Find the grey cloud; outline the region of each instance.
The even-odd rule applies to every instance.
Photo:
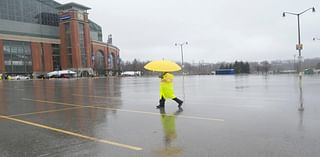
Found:
[[[282,59],[292,59],[293,54],[298,53],[295,49],[295,45],[297,41],[297,21],[295,16],[288,16],[284,18],[281,16],[283,11],[298,12],[313,6],[319,7],[319,11],[315,13],[307,13],[301,17],[301,23],[302,41],[304,45],[303,56],[308,57],[317,57],[318,51],[320,51],[320,43],[312,41],[312,37],[319,35],[318,29],[320,25],[320,6],[318,1],[314,0],[242,0],[235,1],[227,0],[139,0],[132,1],[126,0],[109,1],[95,0],[77,0],[77,2],[88,6],[93,9],[89,12],[91,18],[103,27],[104,35],[113,34],[114,42],[121,50],[121,57],[125,60],[131,60],[135,58],[142,60],[146,60],[166,58],[179,61],[181,57],[179,49],[173,45],[177,42],[187,41],[191,44],[185,46],[185,60],[189,62],[203,60],[209,62],[243,60],[254,61]],[[68,0],[57,0],[60,2],[71,2]]]

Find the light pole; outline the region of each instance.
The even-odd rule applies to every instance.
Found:
[[[182,43],[175,43],[175,46],[180,46],[181,55],[182,65],[182,73],[184,76],[184,63],[183,50],[183,45],[188,45],[188,42],[184,42]]]
[[[311,8],[310,8],[304,11],[299,13],[283,12],[283,17],[285,17],[287,13],[288,14],[289,14],[297,16],[298,28],[298,45],[297,43],[296,47],[299,52],[299,56],[301,56],[301,51],[303,47],[301,43],[300,32],[300,15],[301,15],[306,12],[310,10],[312,10],[312,12],[315,12],[315,8],[313,7]]]
[[[298,55],[298,61],[299,65],[298,65],[299,81],[300,87],[301,89],[302,79],[302,61],[301,50],[303,49],[303,45],[301,44],[301,40],[300,36],[301,32],[300,31],[300,15],[301,15],[310,10],[312,10],[312,12],[315,12],[315,8],[313,7],[311,8],[309,8],[299,13],[283,12],[283,17],[285,17],[287,13],[288,14],[297,16],[298,28],[298,44],[296,45],[296,49],[297,49],[299,54]],[[304,110],[303,105],[303,103],[301,103],[299,110],[299,111],[303,111]]]
[[[293,70],[297,70],[296,65],[295,67],[295,62],[296,54],[294,54],[293,57]],[[295,71],[294,73],[296,73]]]

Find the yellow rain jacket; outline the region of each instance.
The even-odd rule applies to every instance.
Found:
[[[168,99],[166,98],[172,99],[176,97],[174,94],[173,85],[173,81],[174,75],[169,73],[165,73],[167,74],[163,75],[160,83],[160,100],[163,96],[163,98]]]

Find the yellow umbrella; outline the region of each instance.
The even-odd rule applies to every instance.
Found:
[[[179,65],[172,61],[168,60],[155,60],[157,61],[152,61],[145,65],[144,68],[151,71],[162,72],[173,72],[181,70],[181,67]]]

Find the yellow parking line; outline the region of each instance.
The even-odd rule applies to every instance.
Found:
[[[157,116],[161,115],[160,113],[150,112],[141,111],[131,110],[120,109],[112,108],[103,107],[93,106],[88,106],[72,104],[68,103],[64,103],[51,101],[37,100],[25,98],[22,98],[22,100],[29,101],[39,102],[46,103],[57,104],[69,106],[73,106],[87,108],[101,109],[105,110],[109,110],[125,112],[136,113],[152,115],[157,115]],[[199,117],[195,116],[191,116],[179,115],[178,117],[189,119],[207,120],[210,121],[218,121],[222,122],[225,120],[223,119],[211,118]]]
[[[36,127],[45,129],[61,133],[77,137],[82,138],[88,140],[89,140],[106,144],[108,144],[124,148],[133,150],[138,151],[142,150],[142,148],[140,147],[133,146],[119,143],[111,141],[88,136],[72,132],[56,128],[55,128],[40,124],[31,122],[18,119],[6,116],[4,116],[0,115],[0,118],[17,122],[29,125]]]
[[[49,103],[54,104],[58,104],[68,106],[81,107],[85,107],[87,106],[73,104],[67,103],[58,102],[48,101],[39,100],[24,98],[22,98],[22,100],[31,101],[38,102]]]
[[[77,109],[84,108],[82,107],[72,107],[68,108],[61,109],[51,110],[44,111],[34,112],[20,114],[10,115],[7,117],[17,117],[22,116],[33,115],[38,114],[49,113],[63,111]]]
[[[88,97],[97,98],[110,99],[119,99],[119,97],[112,97],[98,96],[94,96],[86,95],[76,94],[72,94],[73,96],[84,97]]]

